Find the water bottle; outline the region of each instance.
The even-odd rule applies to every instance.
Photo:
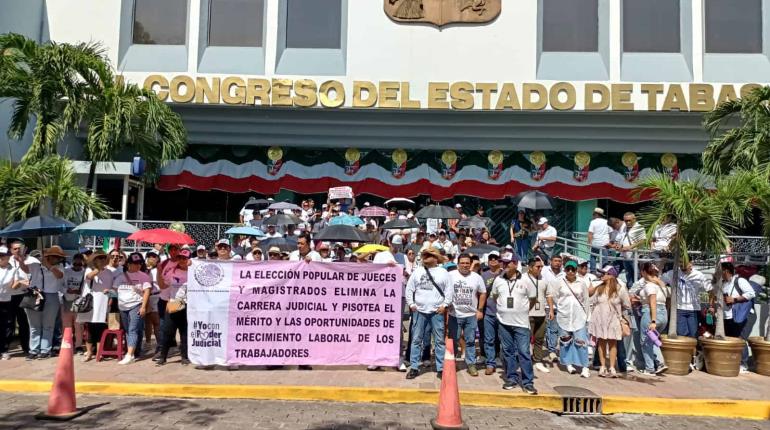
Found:
[[[648,337],[656,346],[660,347],[662,344],[659,333],[658,334],[657,330],[649,329],[646,333]]]

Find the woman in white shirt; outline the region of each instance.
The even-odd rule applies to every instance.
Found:
[[[663,357],[659,349],[650,338],[647,332],[652,331],[662,332],[666,329],[668,320],[666,302],[668,295],[667,285],[659,277],[659,270],[653,262],[647,262],[642,265],[642,278],[635,283],[632,290],[639,298],[642,304],[642,316],[639,330],[643,357],[646,369],[641,373],[649,375],[663,372],[668,368],[658,360]]]
[[[566,365],[568,372],[572,374],[576,372],[575,366],[582,367],[581,376],[587,379],[590,375],[588,360],[588,331],[587,327],[588,315],[588,285],[577,277],[578,264],[574,261],[568,261],[564,266],[565,278],[556,278],[551,281],[547,293],[547,299],[553,315],[555,307],[559,310],[555,317],[559,327],[559,338],[560,350],[559,357],[561,364]]]
[[[86,343],[86,350],[83,360],[85,362],[90,361],[96,353],[94,346],[101,348],[100,344],[102,335],[107,328],[107,320],[109,309],[109,295],[114,278],[113,273],[108,267],[107,254],[101,250],[96,250],[89,258],[88,262],[89,268],[85,276],[85,288],[83,288],[83,295],[91,293],[93,306],[91,312],[78,314],[77,322],[83,322],[87,323],[88,333],[88,340]]]
[[[127,330],[127,354],[118,364],[129,364],[135,362],[137,351],[141,355],[141,343],[144,332],[144,317],[147,312],[149,299],[151,293],[152,285],[150,276],[144,272],[144,259],[140,253],[134,252],[128,256],[124,272],[119,274],[113,282],[113,289],[117,291],[118,297],[118,306],[120,310],[122,326]]]
[[[172,269],[164,272],[164,280],[161,286],[162,292],[170,299],[164,317],[162,342],[160,354],[156,361],[158,366],[165,365],[172,340],[174,340],[178,330],[180,338],[181,365],[189,365],[187,349],[187,321],[186,300],[188,269],[190,265],[190,251],[183,248],[178,254],[175,260],[176,264]],[[183,304],[182,309],[178,309],[179,302]]]
[[[25,309],[30,327],[30,350],[27,360],[50,358],[53,342],[54,330],[60,309],[59,296],[63,275],[62,264],[66,256],[58,245],[44,250],[44,257],[41,264],[28,264],[30,279],[30,288],[37,289],[45,298],[45,303],[42,310]]]
[[[156,353],[159,352],[160,344],[160,319],[159,310],[160,290],[157,283],[157,276],[159,257],[155,251],[149,251],[145,257],[145,272],[151,277],[152,283],[152,287],[148,304],[148,308],[145,314],[145,342],[150,345],[154,333],[156,341]]]
[[[11,315],[15,310],[12,304],[11,297],[13,291],[29,285],[25,277],[21,271],[10,263],[10,258],[11,254],[6,246],[0,246],[0,353],[2,360],[10,360],[9,347],[10,339],[6,337],[6,333],[11,331]]]

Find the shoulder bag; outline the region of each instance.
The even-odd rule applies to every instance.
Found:
[[[585,308],[582,301],[580,300],[570,286],[567,280],[563,278],[563,281],[565,285],[571,293],[572,295],[577,301],[580,305],[581,309],[583,310],[587,317],[588,319],[588,313]]]
[[[94,279],[92,278],[89,285],[89,289],[88,293],[77,298],[72,302],[71,308],[71,312],[78,313],[87,313],[92,311],[93,307],[93,301],[92,290]],[[81,282],[81,290],[83,284]]]
[[[631,336],[631,328],[630,323],[626,317],[619,314],[618,313],[614,305],[608,300],[608,304],[611,308],[619,320],[621,327],[623,337]]]
[[[442,299],[445,298],[445,294],[443,290],[439,287],[433,278],[428,268],[425,268],[426,273],[429,279],[435,288],[439,293],[441,295]]]
[[[33,310],[38,312],[43,310],[45,305],[45,297],[42,292],[42,291],[36,288],[29,288],[22,299],[19,305],[21,308]],[[45,286],[44,273],[41,265],[40,269],[42,286],[44,291]]]
[[[753,299],[743,302],[735,303],[732,305],[732,309],[733,321],[740,324],[741,323],[746,322],[750,313],[753,308],[754,300]],[[731,293],[737,288],[742,298],[744,293],[740,286],[737,277],[733,281],[733,287]]]

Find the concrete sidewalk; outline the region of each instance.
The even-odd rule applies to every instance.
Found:
[[[147,359],[126,366],[118,365],[116,360],[83,363],[75,356],[75,369],[79,392],[187,397],[236,398],[260,398],[294,400],[380,401],[388,403],[430,403],[435,401],[440,382],[432,371],[424,373],[414,380],[406,380],[404,373],[391,369],[368,371],[362,367],[316,367],[308,372],[292,366],[282,370],[266,370],[260,367],[244,367],[236,371],[219,368],[212,370],[200,370],[180,364],[178,356],[171,358],[166,366],[159,367]],[[552,410],[562,409],[557,387],[580,387],[588,389],[604,398],[604,410],[608,413],[646,413],[725,416],[744,416],[744,410],[756,419],[770,419],[770,378],[751,373],[734,378],[722,378],[697,371],[687,376],[664,375],[648,377],[633,373],[617,379],[599,378],[595,371],[589,380],[565,373],[555,366],[549,374],[537,372],[535,384],[540,396],[528,396],[517,390],[503,391],[500,374],[472,377],[462,369],[458,373],[458,382],[464,405],[524,407]],[[55,371],[56,359],[29,361],[18,355],[11,360],[0,362],[0,391],[33,392],[47,391]],[[464,363],[457,362],[458,368],[465,369]]]

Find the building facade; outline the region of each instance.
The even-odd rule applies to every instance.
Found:
[[[191,144],[187,158],[168,164],[144,211],[170,201],[187,201],[202,220],[212,218],[202,193],[214,190],[231,206],[220,218],[231,219],[247,193],[271,195],[280,193],[321,194],[334,185],[352,185],[356,194],[375,199],[421,196],[435,200],[499,201],[534,188],[565,201],[578,226],[596,204],[631,203],[639,198],[632,192],[638,180],[656,169],[677,178],[695,177],[708,137],[702,128],[702,115],[720,101],[735,98],[766,82],[770,72],[770,0],[113,0],[0,0],[0,32],[15,31],[43,40],[62,42],[101,41],[116,69],[130,81],[152,88],[184,117]],[[0,107],[0,128],[7,123],[7,107]]]

